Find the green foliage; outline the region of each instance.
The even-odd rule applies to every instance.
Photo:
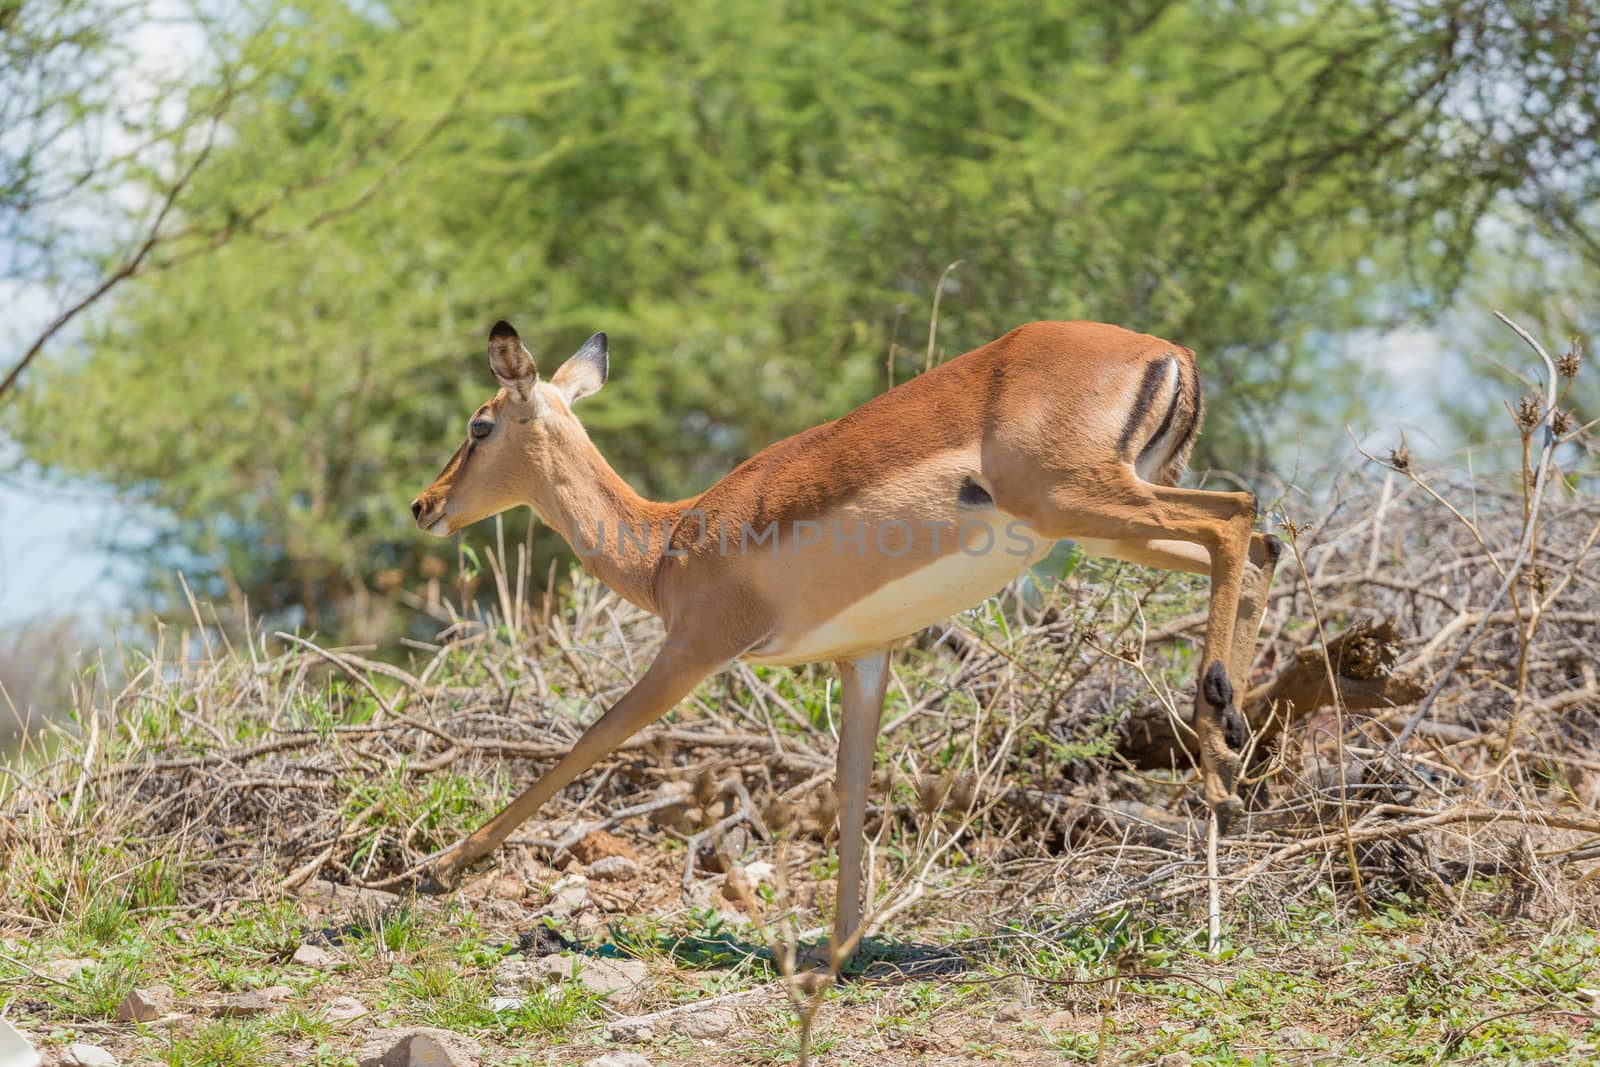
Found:
[[[1340,421],[1376,381],[1358,382],[1330,339],[1448,292],[1479,214],[1517,175],[1493,168],[1441,169],[1424,149],[1454,136],[1446,91],[1477,69],[1456,60],[1454,8],[1255,0],[1233,5],[949,0],[941,3],[557,2],[532,15],[513,3],[339,5],[310,0],[262,21],[234,46],[253,61],[233,100],[229,128],[183,199],[194,231],[229,235],[213,252],[187,245],[127,291],[75,355],[39,368],[5,422],[32,459],[61,473],[106,480],[167,519],[148,554],[156,574],[181,564],[207,595],[356,632],[384,626],[371,602],[410,583],[431,545],[412,532],[405,507],[461,439],[464,419],[491,391],[480,340],[495,317],[513,317],[547,370],[595,328],[612,334],[614,378],[584,416],[621,473],[651,494],[692,493],[774,438],[842,413],[895,379],[920,370],[933,286],[956,259],[941,305],[937,355],[948,357],[1030,319],[1090,317],[1165,335],[1199,350],[1213,399],[1202,459],[1259,464],[1262,444],[1283,419]]]

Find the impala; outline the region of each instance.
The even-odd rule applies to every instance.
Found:
[[[611,469],[572,411],[608,380],[608,340],[597,333],[545,381],[513,328],[502,320],[489,333],[489,363],[502,388],[469,421],[468,438],[411,508],[418,527],[440,537],[524,503],[568,540],[586,567],[618,594],[663,619],[666,636],[658,654],[632,688],[585,731],[567,754],[492,819],[437,859],[427,889],[448,891],[465,867],[494,849],[565,786],[734,660],[782,666],[832,660],[843,686],[836,775],[839,871],[832,943],[835,954],[850,952],[859,937],[863,825],[891,650],[897,642],[989,597],[1043,557],[1058,539],[1073,539],[1088,553],[1210,576],[1209,612],[1194,717],[1203,795],[1223,828],[1239,810],[1235,685],[1245,685],[1280,543],[1253,530],[1257,504],[1249,493],[1201,491],[1176,486],[1200,426],[1203,397],[1192,351],[1157,338],[1091,322],[1035,322],[915,377],[840,418],[768,447],[698,496],[671,504],[643,500]]]

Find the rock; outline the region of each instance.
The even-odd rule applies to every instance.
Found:
[[[309,882],[302,888],[299,895],[304,898],[344,905],[356,904],[371,909],[381,909],[398,903],[400,898],[397,894],[386,891],[341,885],[326,879],[317,879]]]
[[[520,902],[527,896],[528,888],[524,882],[514,877],[501,876],[492,880],[488,888],[488,896],[493,899],[514,902]]]
[[[608,1023],[606,1032],[608,1040],[628,1044],[648,1042],[654,1039],[655,1035],[653,1024],[648,1020],[636,1018],[619,1018]]]
[[[758,891],[762,886],[773,883],[776,871],[772,863],[764,861],[757,861],[747,864],[736,864],[730,867],[724,877],[720,893],[723,898],[741,907],[745,906],[751,899],[758,899]]]
[[[742,865],[741,869],[746,879],[752,887],[757,888],[775,883],[776,869],[772,862],[761,860]]]
[[[347,996],[339,996],[329,1002],[324,1011],[325,1017],[333,1021],[348,1021],[368,1014],[369,1010],[363,1003],[353,997]]]
[[[632,1051],[625,1052],[611,1052],[586,1062],[582,1067],[652,1067],[651,1061],[641,1055]]]
[[[550,907],[558,914],[565,914],[582,910],[590,903],[590,895],[587,886],[587,877],[583,875],[570,875],[562,878],[551,887]]]
[[[499,1013],[517,1009],[523,1002],[523,998],[518,996],[494,996],[488,1001],[492,1012]]]
[[[571,978],[576,967],[578,981],[587,988],[603,994],[615,993],[637,986],[645,980],[648,970],[646,963],[638,960],[575,956],[568,954],[541,957],[534,961],[519,961],[529,966],[538,980],[546,983],[563,981]],[[497,967],[497,978],[501,972]]]
[[[230,1018],[252,1017],[270,1012],[295,994],[289,986],[276,985],[270,987],[227,996],[214,1008],[214,1014],[219,1017]]]
[[[1192,1059],[1189,1053],[1181,1051],[1162,1054],[1156,1061],[1156,1067],[1191,1067]]]
[[[604,857],[620,856],[635,859],[634,850],[622,839],[604,830],[598,830],[590,833],[570,848],[569,852],[573,858],[587,867]]]
[[[572,977],[583,966],[570,952],[541,957],[533,961],[523,961],[530,971],[534,981],[549,983],[564,981]]]
[[[542,981],[552,980],[537,967],[537,962],[519,958],[508,958],[500,961],[496,966],[493,976],[493,985],[496,993],[502,996],[512,996]]]
[[[640,874],[640,867],[637,862],[626,856],[618,855],[603,857],[588,867],[588,876],[597,881],[624,881],[633,879]]]
[[[63,1051],[59,1061],[60,1067],[116,1067],[118,1062],[115,1056],[105,1049],[92,1044],[77,1042],[68,1045]]]
[[[756,840],[748,828],[737,824],[723,832],[720,838],[704,845],[698,859],[706,870],[726,873],[741,865],[740,860],[755,846]]]
[[[1277,1046],[1295,1049],[1314,1049],[1320,1047],[1322,1042],[1317,1036],[1303,1029],[1295,1027],[1288,1027],[1278,1031],[1274,1036],[1274,1041]]]
[[[478,901],[485,900],[495,900],[515,902],[521,901],[527,893],[527,886],[518,878],[498,874],[479,878],[469,882],[460,889],[462,899]]]
[[[435,1028],[419,1027],[415,1028],[374,1031],[358,1054],[359,1067],[478,1067],[482,1050],[478,1042],[466,1036]]]
[[[1012,1023],[1021,1021],[1025,1015],[1025,1008],[1019,1001],[1008,1001],[998,1006],[995,1013],[996,1021]]]
[[[117,1011],[117,1022],[148,1022],[157,1019],[171,1011],[174,996],[170,988],[163,986],[152,986],[144,988],[136,988],[129,993]]]
[[[87,958],[70,958],[53,960],[46,967],[45,972],[51,977],[61,981],[69,981],[77,978],[84,972],[95,969],[98,965],[98,961]]]
[[[1062,1010],[1051,1013],[1039,1021],[1039,1025],[1046,1030],[1052,1032],[1067,1032],[1082,1029],[1084,1021],[1074,1012]]]
[[[598,958],[584,960],[578,975],[578,981],[589,989],[602,994],[616,993],[638,986],[646,979],[648,968],[645,962],[637,960],[618,960]]]
[[[343,964],[343,959],[337,954],[315,944],[302,944],[295,950],[291,962],[320,970],[330,970]]]
[[[674,1019],[670,1029],[675,1033],[693,1039],[711,1039],[723,1037],[732,1029],[735,1021],[730,1013],[714,1010],[702,1010],[686,1013]]]

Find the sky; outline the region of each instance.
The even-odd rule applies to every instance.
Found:
[[[105,548],[112,540],[125,538],[140,523],[136,512],[119,504],[112,493],[86,486],[65,486],[17,469],[15,447],[0,436],[0,631],[33,625],[44,619],[70,615],[89,621],[102,619],[119,605],[121,592],[136,571]],[[150,0],[146,17],[127,41],[132,59],[116,68],[117,96],[131,103],[148,99],[159,77],[203,61],[203,40],[189,18],[190,6],[180,0]],[[0,361],[9,365],[68,302],[94,286],[91,281],[77,290],[55,291],[41,284],[0,279]],[[53,358],[72,342],[72,327],[57,335],[39,359]],[[130,146],[114,129],[105,144],[109,152]],[[131,188],[124,195],[125,202],[137,204],[144,194]],[[8,258],[0,248],[0,263]]]

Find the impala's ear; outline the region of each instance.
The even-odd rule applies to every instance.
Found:
[[[599,390],[606,381],[608,373],[608,343],[606,333],[600,332],[590,337],[579,350],[556,371],[551,380],[551,385],[559,391],[570,404]]]
[[[490,333],[488,349],[490,368],[501,385],[525,399],[529,396],[538,376],[531,356],[514,329],[508,322],[501,320],[495,324]]]

